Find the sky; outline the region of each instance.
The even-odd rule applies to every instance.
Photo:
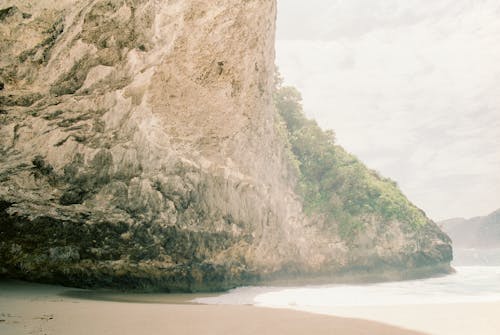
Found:
[[[362,160],[367,166],[396,181],[407,197],[436,221],[454,217],[471,217],[489,214],[500,207],[500,0],[278,0],[276,62],[287,86],[292,84],[302,92],[305,115],[316,119],[324,129],[334,129],[338,143]]]

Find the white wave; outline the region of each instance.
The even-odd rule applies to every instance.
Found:
[[[313,307],[327,308],[353,306],[380,306],[403,305],[456,303],[485,302],[500,301],[500,267],[474,267],[457,267],[457,273],[443,277],[418,280],[361,285],[330,285],[295,287],[242,287],[216,297],[195,299],[197,303],[214,304],[225,304],[238,305],[247,304],[268,307],[303,309],[309,310]]]

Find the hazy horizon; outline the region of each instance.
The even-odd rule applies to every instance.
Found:
[[[295,86],[302,92],[305,114],[316,119],[323,128],[333,129],[337,135],[338,143],[357,156],[371,168],[396,181],[409,199],[425,211],[434,221],[455,217],[471,217],[488,214],[500,207],[500,149],[500,98],[497,91],[500,86],[500,43],[500,2],[491,1],[447,0],[429,1],[415,0],[402,2],[395,0],[374,1],[362,0],[337,1],[315,0],[305,3],[298,0],[280,0],[278,5],[277,64],[287,84]]]

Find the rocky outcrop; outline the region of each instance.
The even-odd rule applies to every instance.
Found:
[[[5,276],[85,287],[157,288],[167,290],[215,290],[272,279],[352,273],[390,272],[398,276],[447,270],[452,255],[448,238],[431,222],[419,231],[398,222],[368,222],[369,230],[351,245],[303,214],[301,200],[294,191],[296,182],[278,126],[272,100],[274,65],[274,29],[276,9],[275,0],[221,1],[92,0],[19,1],[9,0],[0,11],[0,239],[0,273]]]

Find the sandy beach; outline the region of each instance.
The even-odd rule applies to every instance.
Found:
[[[392,306],[348,307],[342,307],[331,309],[328,314],[332,313],[337,316],[348,317],[355,317],[384,323],[416,330],[433,335],[469,335],[473,334],[482,335],[496,335],[500,334],[500,302],[479,302],[477,303],[418,304],[414,305]],[[321,312],[317,310],[314,312]]]
[[[416,335],[421,333],[370,321],[313,314],[288,310],[261,308],[249,306],[207,305],[191,304],[187,302],[196,297],[191,295],[157,295],[153,296],[139,295],[93,295],[84,291],[55,286],[25,283],[16,281],[0,281],[0,334],[5,335],[32,334],[59,334],[63,335],[114,334],[126,335],[131,334],[174,334],[178,335],[189,334],[232,334],[292,334],[393,335]],[[107,298],[115,300],[110,302]]]

